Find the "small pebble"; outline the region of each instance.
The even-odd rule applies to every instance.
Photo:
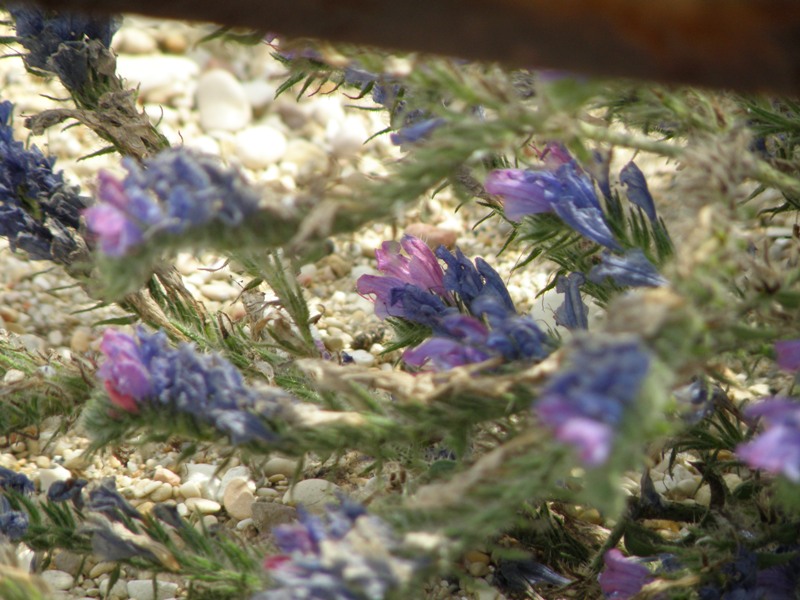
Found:
[[[218,502],[203,498],[188,498],[185,503],[189,511],[196,512],[203,514],[212,514],[220,511],[222,507]]]
[[[287,144],[285,136],[279,131],[267,125],[260,125],[243,130],[237,134],[235,140],[235,153],[245,167],[255,170],[265,169],[272,164],[279,162],[286,152]]]
[[[157,584],[157,590],[154,594],[154,585],[152,579],[135,579],[127,582],[127,591],[128,595],[131,599],[142,600],[166,600],[173,597],[177,594],[178,584],[171,582],[163,582],[159,581]]]
[[[24,372],[16,369],[9,369],[5,374],[3,378],[3,383],[8,385],[18,383],[23,381],[26,376]]]
[[[250,123],[252,116],[252,110],[244,89],[239,81],[228,71],[221,69],[212,69],[203,74],[198,81],[196,96],[197,106],[199,113],[200,125],[206,132],[216,130],[231,131],[235,132],[243,129]]]
[[[66,572],[58,570],[49,570],[42,573],[41,577],[49,586],[55,590],[60,590],[65,591],[72,588],[74,581],[74,577]]]
[[[155,502],[163,502],[172,498],[173,494],[173,486],[167,483],[162,482],[159,487],[150,493],[150,499]]]
[[[275,475],[282,475],[286,478],[294,476],[298,466],[298,461],[291,459],[279,457],[272,457],[263,466],[261,471],[264,476],[271,477]]]

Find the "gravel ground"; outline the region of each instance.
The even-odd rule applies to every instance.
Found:
[[[114,39],[120,74],[139,89],[139,100],[152,118],[160,121],[160,130],[172,142],[220,156],[227,162],[241,166],[250,179],[272,192],[284,194],[310,186],[323,179],[347,185],[361,177],[385,173],[385,164],[401,156],[384,135],[363,144],[364,140],[386,126],[386,113],[360,111],[350,107],[355,103],[339,94],[319,95],[296,102],[292,93],[273,99],[284,71],[266,46],[244,47],[216,42],[196,45],[209,28],[129,18]],[[78,475],[94,482],[113,475],[120,490],[140,511],[147,512],[158,502],[175,501],[181,513],[199,512],[206,527],[220,522],[248,534],[254,527],[253,500],[322,502],[331,495],[331,484],[311,477],[318,464],[310,460],[302,482],[287,496],[297,463],[275,456],[258,474],[234,460],[215,473],[219,457],[212,450],[198,454],[187,464],[178,464],[178,452],[168,446],[123,447],[87,460],[81,455],[88,443],[79,428],[56,436],[57,420],[43,424],[40,439],[0,438],[0,465],[24,472],[44,491],[55,481]],[[372,304],[354,292],[357,277],[375,271],[374,250],[384,239],[395,239],[404,231],[418,232],[433,240],[457,243],[468,256],[493,257],[505,232],[495,219],[471,229],[482,213],[477,205],[455,212],[455,203],[446,192],[395,218],[393,223],[372,225],[354,235],[334,239],[334,252],[316,264],[303,265],[299,277],[312,309],[323,314],[317,324],[321,339],[331,351],[347,351],[359,364],[391,369],[394,356],[383,355],[382,323],[373,315]],[[5,243],[0,243],[0,334],[14,338],[30,350],[67,359],[96,351],[103,329],[94,323],[125,314],[112,306],[85,311],[95,304],[60,268],[12,254]],[[221,310],[235,321],[246,317],[239,295],[247,280],[214,255],[181,254],[176,263],[189,289],[213,313]],[[69,179],[90,193],[99,169],[121,170],[114,154],[79,160],[104,146],[86,127],[55,128],[30,141],[55,157]],[[67,96],[55,81],[36,80],[26,73],[20,59],[0,60],[0,84],[4,98],[15,102],[17,139],[28,137],[21,117],[58,105],[50,99]],[[95,598],[106,595],[113,563],[90,561],[83,566],[78,557],[62,551],[44,575],[57,598]],[[695,469],[682,459],[671,475],[665,475],[664,463],[653,471],[656,489],[673,498],[707,503],[711,494]],[[552,311],[560,301],[550,296],[535,301],[535,294],[547,284],[546,273],[528,271],[509,280],[509,290],[521,311],[530,311],[552,326]],[[154,597],[149,574],[128,569],[106,597],[114,599]],[[488,556],[477,550],[469,555],[465,567],[475,577],[487,577],[492,569]],[[157,598],[182,597],[186,589],[180,577],[158,577],[162,584]],[[371,481],[345,475],[336,484],[357,495]],[[519,257],[510,253],[492,261],[499,272],[508,276]],[[445,581],[431,591],[431,597],[463,597]],[[598,525],[597,511],[576,509],[576,516]],[[631,478],[623,484],[632,493],[638,490],[638,480]],[[648,172],[669,173],[670,168],[657,163]],[[6,384],[18,376],[12,370],[5,375]]]

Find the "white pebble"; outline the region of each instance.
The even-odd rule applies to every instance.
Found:
[[[55,570],[48,570],[41,573],[41,578],[52,588],[56,590],[61,590],[63,591],[71,589],[74,582],[73,576],[63,571]]]
[[[178,584],[171,582],[157,582],[157,591],[154,595],[153,581],[149,579],[141,579],[139,580],[131,580],[127,582],[127,590],[129,598],[139,600],[166,600],[175,596],[177,592]]]
[[[375,362],[375,357],[369,352],[362,349],[352,350],[349,354],[352,358],[354,363],[361,366],[370,366]]]
[[[235,136],[235,153],[245,167],[255,170],[263,169],[280,161],[283,157],[287,148],[287,142],[285,136],[279,131],[267,125],[260,125],[243,130]]]
[[[367,132],[362,119],[354,116],[350,116],[341,121],[330,121],[326,129],[326,140],[330,147],[331,152],[336,156],[342,158],[347,158],[352,157],[359,153],[363,148],[364,142],[370,136]]]
[[[252,110],[244,89],[239,81],[228,71],[221,69],[212,69],[203,74],[199,80],[196,95],[201,127],[207,132],[213,130],[238,131],[246,127],[252,119]]]
[[[24,380],[26,376],[24,372],[16,369],[9,369],[5,374],[3,378],[3,384],[12,384],[20,382]]]
[[[194,498],[198,498],[202,496],[201,487],[199,483],[195,481],[187,481],[180,486],[179,491],[180,495],[185,499]]]
[[[212,283],[204,285],[200,288],[201,294],[208,299],[219,302],[224,302],[234,299],[238,294],[237,290],[226,283],[222,282],[212,282]]]
[[[173,492],[173,488],[171,484],[165,483],[160,483],[160,486],[152,492],[150,494],[150,499],[155,502],[163,502],[172,498]],[[159,483],[158,481],[153,483]]]
[[[259,110],[271,104],[275,99],[276,87],[268,82],[263,80],[254,80],[242,83],[247,99],[254,110]]]
[[[138,87],[139,97],[142,102],[183,94],[188,86],[196,77],[199,71],[199,66],[193,60],[180,56],[155,55],[145,56],[120,56],[117,60],[117,73],[126,80],[129,87]]]
[[[214,501],[203,498],[188,498],[185,503],[187,507],[190,511],[197,512],[204,514],[212,514],[220,511],[222,507],[219,503]]]

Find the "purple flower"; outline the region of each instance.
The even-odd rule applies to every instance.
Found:
[[[385,522],[367,513],[361,505],[345,499],[340,506],[328,506],[324,515],[319,518],[300,509],[298,523],[278,526],[273,529],[274,540],[282,554],[267,557],[264,564],[273,582],[273,588],[255,596],[252,600],[293,600],[297,598],[341,600],[354,600],[358,598],[384,598],[391,592],[399,591],[421,565],[422,561],[399,557],[400,542]]]
[[[565,224],[594,242],[614,250],[621,250],[606,221],[589,177],[578,169],[573,161],[562,165],[554,172],[546,170],[540,171],[509,169],[492,171],[486,178],[485,187],[488,193],[502,196],[505,215],[513,220],[518,220],[527,215],[552,212],[559,216]]]
[[[270,441],[275,439],[275,435],[264,422],[279,410],[277,395],[267,398],[247,387],[241,375],[234,366],[216,354],[200,355],[191,344],[181,344],[176,350],[170,347],[163,332],[148,334],[140,327],[135,338],[112,330],[106,330],[101,348],[107,358],[98,372],[113,403],[126,412],[135,413],[145,406],[155,409],[165,408],[210,425],[228,436],[234,445],[247,443],[255,440]]]
[[[638,248],[632,248],[620,256],[604,251],[601,256],[601,263],[592,267],[589,273],[589,280],[598,284],[602,284],[606,278],[611,278],[616,285],[634,287],[660,287],[668,284],[667,280],[660,274],[656,268],[647,258],[642,250]]]
[[[626,600],[635,596],[646,585],[653,580],[648,569],[643,565],[632,559],[626,557],[617,549],[611,549],[605,553],[604,558],[605,568],[598,578],[602,592],[606,598],[618,600]]]
[[[170,235],[188,234],[193,229],[218,225],[234,228],[243,225],[247,216],[258,211],[259,197],[238,172],[223,169],[214,158],[191,153],[181,149],[169,149],[144,162],[144,168],[131,159],[123,159],[123,164],[129,172],[122,182],[107,173],[101,174],[98,191],[100,203],[85,212],[89,229],[98,239],[102,251],[115,259],[124,256],[151,238],[160,237],[167,240]]]
[[[580,288],[585,282],[585,276],[581,273],[576,272],[567,276],[559,275],[556,281],[556,292],[565,294],[564,302],[555,310],[555,320],[557,324],[571,330],[576,329],[588,329],[588,307],[582,299],[580,295]]]
[[[774,474],[782,474],[794,483],[800,482],[800,403],[784,398],[773,398],[747,408],[744,415],[751,419],[763,418],[766,424],[764,432],[751,441],[738,446],[736,452],[739,458],[751,468],[762,469]]]
[[[620,182],[626,186],[626,192],[629,200],[634,204],[643,210],[646,215],[651,222],[657,222],[656,208],[643,173],[632,160],[623,167],[620,173]]]
[[[441,245],[434,255],[421,240],[407,236],[400,242],[408,257],[401,254],[398,245],[387,242],[376,253],[379,267],[385,276],[364,275],[357,281],[357,289],[362,295],[371,294],[375,296],[376,314],[380,317],[398,317],[430,328],[435,337],[403,354],[407,364],[415,366],[429,365],[440,370],[500,357],[509,360],[544,358],[550,351],[549,340],[530,318],[518,315],[506,286],[497,272],[481,258],[470,262],[458,248],[453,254]],[[443,272],[436,257],[447,263]]]
[[[774,346],[777,359],[778,366],[785,371],[792,372],[800,371],[800,340],[784,340],[775,342]]]
[[[70,479],[56,481],[51,484],[47,492],[47,499],[52,502],[64,502],[71,500],[79,510],[83,507],[82,490],[89,483],[84,479],[80,479],[68,478]]]
[[[408,235],[404,235],[400,243],[391,241],[383,242],[380,249],[375,252],[378,268],[388,276],[396,278],[404,282],[438,294],[442,297],[446,295],[443,280],[444,273],[434,254],[424,242],[418,238]],[[401,254],[401,247],[408,256]]]
[[[53,261],[66,266],[84,258],[85,244],[78,234],[81,212],[87,204],[87,199],[78,195],[78,189],[67,185],[61,172],[54,171],[55,158],[44,156],[36,146],[28,148],[14,139],[11,124],[13,105],[8,101],[0,103],[0,207],[0,235],[8,239],[12,250],[20,248],[26,251],[32,259]]]
[[[626,410],[634,403],[649,368],[650,358],[638,341],[627,339],[596,339],[587,337],[576,339],[566,365],[545,385],[538,400],[534,405],[535,411],[543,423],[553,428],[556,439],[574,446],[578,449],[581,460],[592,467],[605,462],[610,454],[615,430],[624,417]]]

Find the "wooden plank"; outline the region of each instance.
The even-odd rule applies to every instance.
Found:
[[[40,5],[52,8],[112,13],[128,13],[257,28],[289,36],[313,37],[407,51],[415,50],[479,60],[498,61],[514,66],[554,68],[602,76],[619,76],[738,89],[742,91],[759,90],[794,94],[800,91],[800,0],[268,0],[37,0]]]

